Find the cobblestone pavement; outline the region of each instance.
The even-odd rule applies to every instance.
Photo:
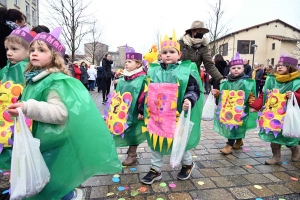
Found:
[[[272,154],[268,143],[261,140],[257,134],[258,130],[249,131],[244,141],[244,146],[239,150],[235,150],[232,155],[222,155],[219,150],[225,146],[226,139],[216,133],[212,130],[213,126],[213,122],[202,121],[202,134],[200,143],[195,149],[191,150],[196,167],[193,171],[190,179],[183,181],[177,180],[176,176],[180,169],[173,170],[169,164],[169,156],[164,156],[164,163],[162,169],[162,180],[154,183],[150,186],[142,184],[140,180],[150,170],[151,156],[151,151],[146,142],[145,142],[138,147],[138,163],[132,167],[125,167],[118,175],[121,182],[115,183],[111,180],[115,175],[97,175],[84,182],[81,186],[84,190],[85,194],[85,199],[107,199],[111,200],[115,199],[156,200],[193,200],[197,199],[205,200],[258,199],[270,200],[281,199],[300,199],[300,166],[300,162],[291,162],[291,151],[287,147],[282,148],[283,165],[269,166],[264,164],[265,160],[269,158]],[[91,94],[101,113],[103,110],[101,93],[92,92]],[[127,148],[118,148],[117,150],[121,161],[125,159]]]
[[[268,166],[263,162],[271,156],[271,151],[268,143],[261,140],[257,135],[257,130],[249,131],[244,141],[243,149],[234,151],[232,155],[224,156],[218,151],[225,146],[226,139],[220,136],[212,130],[213,126],[212,122],[208,122],[202,121],[202,134],[200,143],[195,149],[191,150],[196,167],[193,171],[190,179],[183,181],[177,180],[176,176],[180,169],[173,170],[169,164],[169,156],[164,156],[164,164],[162,168],[162,180],[154,183],[150,186],[144,185],[140,182],[141,178],[147,173],[150,167],[151,159],[151,153],[150,149],[145,142],[138,147],[138,163],[131,168],[129,167],[124,168],[118,175],[97,175],[87,180],[80,186],[84,191],[85,200],[94,200],[98,199],[117,200],[131,199],[138,200],[227,200],[237,199],[276,200],[282,199],[291,200],[300,199],[300,166],[300,162],[291,162],[291,152],[287,147],[282,148],[283,162],[282,166]],[[102,97],[101,93],[92,92],[91,94],[97,105],[100,112],[103,112]],[[0,188],[9,187],[8,182],[8,177],[2,173],[0,176]],[[127,148],[118,148],[117,150],[121,161],[125,159]],[[115,184],[111,179],[115,176],[119,176],[120,182]],[[0,199],[4,199],[3,194]]]

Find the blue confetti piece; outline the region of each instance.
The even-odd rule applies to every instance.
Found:
[[[124,191],[125,189],[125,188],[121,186],[119,187],[118,188],[119,191]]]
[[[2,192],[2,194],[6,194],[9,193],[9,190],[6,190]]]
[[[4,171],[0,170],[0,174],[1,173]]]
[[[136,168],[130,168],[131,171],[136,171]]]
[[[282,163],[283,165],[287,164],[287,162],[283,161]]]
[[[116,183],[120,182],[120,179],[118,177],[114,177],[113,179],[112,177],[112,181]]]
[[[264,200],[261,198],[256,198],[256,200]]]
[[[260,156],[260,154],[258,153],[254,154],[257,156]]]

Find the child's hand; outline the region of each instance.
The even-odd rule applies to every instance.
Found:
[[[257,112],[257,110],[253,108],[250,108],[250,112]]]
[[[144,116],[140,114],[138,114],[138,120],[143,120],[144,118]]]
[[[12,116],[16,117],[20,115],[19,114],[16,108],[20,107],[23,113],[24,111],[24,103],[14,103],[16,104],[12,104],[8,106],[8,113]]]
[[[183,105],[182,109],[185,111],[187,111],[189,109],[189,105],[192,103],[187,99],[185,99]]]
[[[213,95],[216,95],[217,91],[216,89],[212,89],[211,91]]]
[[[286,94],[287,98],[290,99],[291,99],[293,92],[291,91],[287,91]]]

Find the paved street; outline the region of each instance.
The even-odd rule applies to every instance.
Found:
[[[212,130],[213,124],[209,122],[202,121],[202,134],[200,143],[192,152],[193,158],[197,165],[190,179],[185,181],[179,181],[176,177],[180,169],[173,170],[169,165],[169,156],[165,156],[162,170],[163,180],[154,183],[150,186],[144,185],[140,182],[141,178],[147,173],[150,167],[151,157],[151,152],[146,142],[140,145],[138,149],[138,165],[131,167],[125,167],[122,172],[117,175],[98,175],[91,178],[81,185],[85,192],[85,199],[117,199],[122,200],[126,199],[145,200],[190,200],[194,199],[205,200],[225,200],[237,199],[276,200],[280,199],[293,200],[300,199],[300,184],[298,180],[300,177],[300,162],[291,162],[291,152],[287,147],[282,148],[283,162],[282,166],[269,166],[264,164],[264,161],[269,158],[272,154],[268,143],[261,140],[257,135],[257,130],[248,132],[242,149],[236,151],[231,155],[225,156],[219,153],[219,149],[224,147],[226,140]],[[103,111],[102,98],[102,93],[91,92],[91,94],[97,105],[100,111]],[[126,157],[126,148],[118,148],[119,159],[123,161]],[[120,183],[114,183],[111,179],[115,177],[120,179]]]

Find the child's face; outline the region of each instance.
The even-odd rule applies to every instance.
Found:
[[[12,64],[15,64],[21,61],[26,59],[28,56],[28,50],[25,48],[20,44],[10,42],[6,41],[5,42],[4,44],[5,46],[7,58]]]
[[[140,67],[140,64],[135,61],[136,60],[127,59],[125,62],[125,69],[128,71],[132,71]]]
[[[42,41],[38,41],[33,43],[30,48],[30,61],[33,66],[40,67],[44,67],[49,65],[51,61],[52,55],[52,54],[51,50],[47,47],[46,43]]]
[[[276,67],[276,72],[281,75],[287,74],[288,72],[288,70],[286,66],[285,65],[284,67],[282,62],[279,62]]]
[[[242,65],[238,65],[230,67],[230,73],[234,75],[235,76],[237,76],[243,73],[244,71],[244,66]]]
[[[174,48],[166,48],[161,51],[161,58],[164,64],[173,64],[177,63],[181,56],[181,51],[180,53]]]

